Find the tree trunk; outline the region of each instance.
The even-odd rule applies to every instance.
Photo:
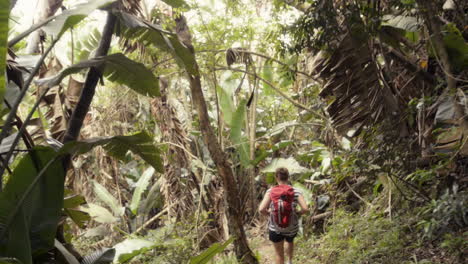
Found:
[[[190,86],[193,104],[195,105],[198,114],[200,127],[204,141],[217,168],[219,175],[223,181],[223,185],[225,189],[225,198],[227,203],[228,223],[230,234],[235,237],[234,243],[235,253],[237,258],[241,263],[252,264],[258,263],[258,261],[249,247],[243,226],[243,217],[241,214],[241,207],[237,183],[230,165],[218,142],[213,129],[210,123],[206,104],[201,85],[200,74],[194,75],[189,74]],[[176,18],[176,30],[179,38],[191,51],[194,55],[194,50],[191,41],[191,36],[184,16]],[[198,70],[198,64],[195,64],[195,68]]]
[[[54,15],[56,12],[62,5],[63,0],[39,0],[37,9],[39,10],[33,20],[33,24],[44,20]],[[40,53],[39,45],[40,43],[41,35],[45,33],[41,30],[35,30],[29,37],[28,42],[26,50],[26,54]]]
[[[449,59],[448,53],[445,47],[442,34],[442,29],[437,14],[437,3],[433,3],[436,1],[416,0],[422,11],[426,26],[431,37],[429,40],[430,44],[435,51],[435,53],[439,58],[441,63],[441,67],[446,77],[448,91],[454,95],[456,91],[456,81],[452,72],[452,66]]]
[[[100,78],[101,78],[103,69],[92,67],[88,72],[83,89],[78,102],[73,112],[66,132],[63,141],[64,143],[78,139],[79,134],[85,117],[88,112],[91,103],[95,93],[95,89]],[[95,54],[95,57],[107,55],[110,45],[116,21],[116,17],[112,14],[108,12],[106,23],[104,27],[101,40]]]

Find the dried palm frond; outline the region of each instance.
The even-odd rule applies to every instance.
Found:
[[[379,71],[373,59],[367,42],[362,42],[358,41],[349,33],[344,36],[336,50],[327,59],[320,53],[316,57],[313,73],[325,83],[319,95],[324,98],[333,97],[333,102],[328,106],[327,110],[332,120],[332,125],[341,133],[345,133],[352,128],[358,129],[379,121],[384,117],[394,112],[398,109],[397,101],[389,88],[381,84],[379,77]]]
[[[247,50],[243,48],[228,48],[226,52],[226,61],[229,68],[232,64],[237,63],[243,63],[247,65],[249,65],[253,62],[252,57],[250,53],[246,52]]]
[[[190,140],[182,128],[182,125],[178,119],[174,108],[168,103],[167,96],[167,82],[161,79],[161,97],[156,98],[151,101],[151,109],[159,127],[162,135],[162,140],[169,143],[167,155],[165,157],[165,169],[166,173],[163,175],[162,192],[165,198],[165,204],[169,209],[169,214],[178,217],[184,217],[192,214],[195,210],[192,194],[192,190],[198,186],[198,181],[194,175],[191,175],[189,155],[185,152],[190,148],[189,144]]]

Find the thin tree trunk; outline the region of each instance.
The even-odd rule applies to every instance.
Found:
[[[189,78],[193,104],[195,105],[198,114],[200,127],[204,141],[216,166],[223,183],[225,190],[224,194],[227,202],[228,224],[231,235],[235,237],[234,244],[235,253],[238,260],[247,264],[256,264],[258,261],[249,247],[243,226],[243,217],[241,214],[241,206],[239,197],[238,186],[232,170],[228,161],[218,142],[213,129],[210,123],[206,104],[201,85],[200,74],[194,75],[188,74]],[[184,44],[194,53],[194,50],[191,41],[191,36],[184,16],[176,18],[177,28],[177,34]],[[198,64],[195,64],[195,68],[198,70]]]
[[[56,12],[62,5],[63,0],[38,0],[39,4],[37,8],[38,11],[33,21],[33,24],[44,20],[54,15]],[[41,35],[45,33],[41,30],[35,30],[29,37],[26,52],[28,54],[40,53],[39,47]]]
[[[420,0],[416,0],[421,9],[430,38],[430,44],[436,52],[434,53],[439,57],[441,65],[440,65],[446,77],[448,91],[454,95],[456,91],[456,81],[452,72],[452,66],[449,59],[448,53],[445,47],[442,36],[442,29],[439,21],[437,17],[437,5],[434,1]]]
[[[97,84],[102,75],[102,69],[92,67],[88,72],[83,89],[78,102],[73,112],[66,132],[63,141],[64,143],[78,139],[84,119],[89,110],[90,105],[94,96]],[[116,17],[109,12],[107,16],[107,20],[105,24],[100,42],[95,54],[96,57],[100,56],[104,56],[108,53],[116,21]]]

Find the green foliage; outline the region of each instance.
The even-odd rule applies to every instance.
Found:
[[[36,81],[37,84],[43,86],[52,87],[58,85],[65,77],[69,75],[91,67],[94,67],[100,69],[104,68],[104,75],[111,81],[121,84],[126,85],[130,88],[143,95],[155,97],[160,95],[159,90],[159,83],[154,74],[143,65],[128,58],[124,55],[120,53],[94,58],[88,60],[82,61],[67,68],[61,71],[58,75]]]
[[[458,235],[450,233],[445,234],[444,237],[442,244],[441,242],[441,247],[448,251],[450,253],[458,256],[462,256],[464,252],[466,253],[468,249],[468,240],[466,239],[468,236],[468,231],[466,231],[460,235]]]
[[[146,169],[141,176],[136,184],[136,187],[133,193],[130,205],[130,209],[135,216],[140,206],[140,203],[143,192],[146,190],[155,171],[154,168],[150,167],[150,168]]]
[[[87,152],[97,146],[103,146],[106,151],[112,156],[120,160],[124,160],[128,151],[130,151],[136,155],[140,156],[145,161],[152,166],[157,171],[161,173],[164,172],[164,168],[162,164],[161,153],[160,149],[153,145],[153,139],[145,130],[131,135],[123,136],[103,137],[87,139],[87,140],[72,142],[65,144],[60,153],[73,153],[82,154]]]
[[[124,207],[120,206],[120,204],[117,200],[112,194],[108,192],[106,188],[97,182],[93,180],[93,182],[92,180],[94,192],[98,198],[108,206],[112,211],[114,215],[118,216],[122,216],[124,213]]]
[[[198,76],[199,74],[194,54],[183,44],[180,41],[174,33],[163,30],[160,26],[150,23],[130,14],[123,12],[117,12],[115,13],[120,19],[120,31],[122,36],[128,39],[133,39],[145,45],[152,45],[173,55],[179,65],[187,71],[190,75]]]
[[[339,209],[335,215],[332,224],[328,226],[325,235],[318,239],[313,239],[298,242],[297,255],[300,263],[325,263],[336,264],[359,263],[402,263],[402,256],[404,260],[405,258],[403,250],[405,245],[405,240],[401,225],[395,221],[373,215],[365,216],[347,213]]]
[[[9,22],[10,8],[10,1],[6,0],[0,0],[0,58],[0,72],[3,74],[0,74],[0,102],[2,102],[0,108],[1,111],[3,107],[3,99],[5,94],[6,88],[6,81],[5,77],[6,67],[7,44],[9,27],[8,26]]]
[[[233,242],[234,238],[231,238],[222,244],[218,243],[215,243],[199,255],[190,259],[190,264],[205,264],[209,262],[217,254],[223,251],[227,246]]]
[[[247,167],[250,163],[248,138],[244,135],[242,135],[242,129],[245,125],[246,107],[246,101],[242,100],[239,104],[238,108],[234,113],[232,117],[232,121],[229,123],[231,124],[230,137],[239,155],[242,166]]]
[[[63,203],[65,171],[60,160],[56,158],[58,154],[51,148],[42,147],[36,147],[28,154],[24,156],[18,164],[0,196],[0,255],[14,257],[25,264],[32,263],[32,255],[39,255],[53,248],[57,225],[61,214]]]
[[[142,239],[127,239],[121,242],[114,246],[116,252],[114,260],[115,263],[124,263],[129,261],[133,258],[151,250],[152,249],[157,246],[154,242]]]
[[[468,226],[468,194],[466,191],[458,193],[456,187],[451,191],[447,190],[438,200],[433,200],[419,213],[424,220],[420,221],[418,224],[423,230],[423,237],[432,239],[434,237],[448,232],[452,232],[460,228]]]

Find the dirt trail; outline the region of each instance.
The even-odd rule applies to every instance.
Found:
[[[263,240],[258,247],[254,249],[254,250],[258,252],[261,258],[260,264],[273,264],[274,262],[273,255],[274,257],[274,250],[272,244],[267,240]]]

